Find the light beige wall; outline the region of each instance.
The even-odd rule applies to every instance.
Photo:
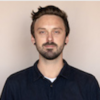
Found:
[[[18,2],[12,1],[13,2],[8,1],[2,2],[1,0],[0,5],[0,94],[6,80],[8,76],[17,71],[21,70],[30,66],[38,59],[38,53],[35,47],[35,46],[32,45],[31,40],[30,30],[31,18],[31,11],[33,10],[37,11],[38,6],[45,6],[51,4],[53,4],[59,7],[63,10],[68,14],[68,18],[71,30],[70,32],[69,39],[70,39],[68,45],[65,47],[64,52],[64,57],[70,65],[90,73],[94,75],[97,79],[100,84],[100,35],[100,3],[99,1],[93,2],[94,1],[89,2],[85,1],[84,2],[80,1],[75,2],[69,1],[54,1],[50,1],[48,2],[44,1],[38,2],[40,1],[30,1],[32,2],[26,1],[16,1]]]

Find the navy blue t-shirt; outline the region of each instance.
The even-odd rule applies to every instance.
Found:
[[[45,78],[44,77],[38,69],[37,66],[38,61],[36,61],[34,65],[26,69],[16,73],[10,76],[7,80],[3,89],[3,91],[1,95],[1,100],[100,100],[100,89],[97,81],[93,75],[87,73],[73,67],[67,64],[67,63],[64,59],[64,65],[56,79],[53,83],[49,80]]]

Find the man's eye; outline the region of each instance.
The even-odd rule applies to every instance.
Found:
[[[42,34],[46,32],[45,31],[41,31],[38,33]]]
[[[56,33],[61,33],[58,31],[53,31]]]

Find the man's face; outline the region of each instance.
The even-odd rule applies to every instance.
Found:
[[[59,16],[53,15],[44,15],[42,16],[36,20],[34,28],[34,33],[35,39],[33,36],[32,38],[32,42],[35,43],[36,43],[36,47],[40,55],[45,58],[49,60],[52,60],[56,58],[60,55],[61,55],[65,44],[66,43],[68,42],[68,37],[66,37],[65,27],[63,21]]]

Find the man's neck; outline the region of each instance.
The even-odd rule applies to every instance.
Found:
[[[63,65],[63,61],[62,57],[58,57],[57,59],[51,60],[43,59],[39,59],[38,65],[37,65],[39,70],[43,75],[44,76],[48,77],[49,78],[53,78],[57,77],[61,70],[64,64]]]

